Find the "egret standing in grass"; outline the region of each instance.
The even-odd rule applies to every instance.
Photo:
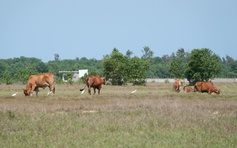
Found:
[[[85,90],[85,89],[81,91],[81,94],[83,94]]]
[[[11,95],[13,96],[14,98],[16,96],[18,92],[15,93]]]
[[[136,88],[135,90],[130,93],[133,94],[138,90]]]

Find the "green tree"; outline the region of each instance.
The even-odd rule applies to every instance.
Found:
[[[91,69],[93,70],[90,70],[88,75],[92,75],[97,76],[95,75],[100,75],[95,69]]]
[[[147,46],[143,47],[143,51],[142,49],[143,54],[141,58],[144,59],[152,59],[153,57],[154,52],[150,50],[151,49]]]
[[[102,60],[104,75],[105,73],[107,80],[108,78],[112,80],[112,85],[120,85],[125,84],[128,78],[126,73],[127,71],[128,58],[122,55],[124,54],[120,53],[118,49],[114,48],[111,54],[109,55],[104,56],[103,60]]]
[[[151,63],[148,75],[149,78],[168,78],[169,76],[169,74],[168,69],[170,64],[169,60],[166,60],[170,57],[168,56],[163,56],[165,57],[160,58],[162,57],[155,57],[151,59]]]
[[[188,59],[188,53],[186,52],[185,51],[182,47],[181,49],[177,49],[179,50],[177,51],[175,56],[173,57],[171,62],[170,65],[169,69],[169,73],[171,77],[180,78],[184,78],[185,69]]]
[[[145,59],[141,59],[136,56],[129,60],[129,61],[127,73],[130,80],[132,80],[134,86],[135,85],[143,85],[147,82],[144,80],[146,80],[148,73],[148,71],[150,67],[150,63],[149,61]]]
[[[104,58],[102,62],[103,64],[104,73],[105,73],[107,79],[111,79],[112,85],[120,85],[125,84],[129,81],[130,81],[135,85],[140,85],[145,84],[145,79],[147,78],[149,67],[150,69],[150,61],[147,59],[141,59],[137,57],[136,56],[130,59],[125,55],[125,56],[119,52],[115,47],[110,55],[108,55],[104,56]]]
[[[237,73],[233,72],[228,72],[227,75],[228,78],[237,78]]]
[[[233,72],[237,74],[237,61],[234,61],[230,63],[231,72]]]
[[[55,53],[57,54],[54,54],[54,60],[57,61],[59,60],[59,54]]]
[[[71,85],[73,84],[73,79],[72,81],[73,77],[73,72],[68,72],[66,75],[67,79],[67,83]]]
[[[133,53],[132,51],[128,50],[127,49],[126,56],[130,59]]]
[[[2,78],[6,69],[7,69],[8,65],[6,62],[6,60],[0,60],[0,78]]]
[[[173,58],[171,63],[170,65],[169,72],[171,77],[179,78],[183,78],[184,76],[184,71],[182,61],[180,58],[176,57],[174,58]]]
[[[63,77],[62,76],[60,73],[59,75],[59,71],[65,70],[69,70],[67,69],[62,68],[63,63],[60,61],[49,61],[47,64],[49,71],[55,74],[59,77]]]
[[[220,71],[220,68],[219,57],[210,50],[206,48],[202,48],[202,49],[193,49],[190,55],[190,59],[187,65],[185,72],[185,74],[190,84],[193,84],[198,81],[209,81],[209,80],[214,78]]]
[[[9,71],[7,70],[5,70],[3,75],[3,79],[7,85],[11,84],[12,82],[11,76]]]
[[[29,68],[21,68],[23,69],[19,69],[17,73],[14,74],[14,76],[18,81],[19,82],[23,83],[21,84],[26,84],[30,75],[34,74],[38,74],[38,72],[33,70]]]

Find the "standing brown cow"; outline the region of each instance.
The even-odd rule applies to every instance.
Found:
[[[25,89],[23,89],[23,94],[24,92],[25,96],[32,96],[34,90],[35,92],[36,90],[36,96],[38,96],[39,88],[43,88],[44,89],[45,87],[49,87],[49,90],[48,95],[51,94],[55,94],[55,84],[54,86],[55,81],[55,77],[53,73],[42,73],[44,74],[31,75],[29,78]]]
[[[88,76],[86,79],[86,84],[83,89],[80,89],[80,91],[83,91],[87,85],[88,89],[88,92],[91,96],[91,86],[94,90],[94,94],[96,93],[96,89],[98,89],[98,94],[100,94],[100,89],[102,88],[102,84],[104,84],[105,86],[106,81],[104,77],[96,76]]]
[[[181,80],[180,79],[176,79],[174,83],[173,84],[173,90],[176,92],[180,92],[181,84]]]
[[[213,92],[217,94],[220,94],[220,89],[216,88],[213,84],[212,82],[196,82],[194,88],[195,91],[202,92],[207,92],[209,94],[213,93]]]

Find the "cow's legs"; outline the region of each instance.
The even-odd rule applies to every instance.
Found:
[[[50,90],[47,94],[48,97],[50,94],[54,95],[52,91]]]
[[[212,92],[210,88],[208,91],[208,94],[211,94]]]
[[[47,94],[48,97],[51,93],[53,95],[52,91],[49,91]]]
[[[100,94],[100,88],[98,88],[98,94]]]
[[[38,93],[39,91],[38,87],[35,88],[36,95],[38,98]]]
[[[49,86],[49,91],[47,95],[51,95],[50,94],[54,95],[55,93],[55,87],[56,86],[53,85]]]
[[[36,91],[36,96],[38,96],[38,91],[37,93],[38,87],[37,89],[36,85],[32,85],[31,88],[30,92],[30,96],[33,96],[33,91]]]
[[[55,94],[55,85],[53,88],[53,94]]]
[[[88,92],[91,96],[91,89],[92,88],[88,87]]]
[[[96,88],[92,88],[94,89],[94,93],[93,96],[96,92]]]

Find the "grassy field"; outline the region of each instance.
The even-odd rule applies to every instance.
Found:
[[[221,88],[221,95],[212,95],[196,93],[176,93],[172,92],[171,84],[157,83],[148,83],[147,86],[111,86],[107,85],[102,88],[101,95],[89,95],[86,91],[83,95],[78,90],[85,85],[56,85],[56,95],[47,97],[48,88],[39,92],[39,96],[27,97],[23,96],[23,91],[24,85],[0,85],[0,147],[87,147],[132,147],[136,148],[153,147],[216,147],[224,148],[231,147],[237,147],[237,84],[216,84],[217,87]],[[20,92],[14,97],[10,96],[15,92]],[[134,89],[138,89],[135,94],[130,94]]]

